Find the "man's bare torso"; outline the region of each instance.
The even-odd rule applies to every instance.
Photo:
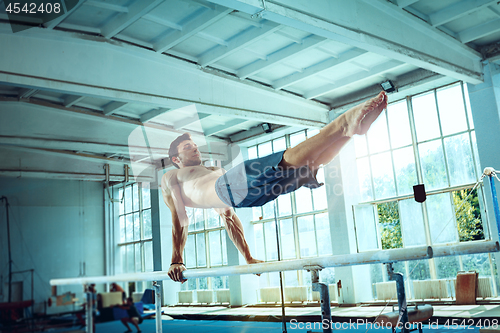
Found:
[[[215,191],[215,182],[224,172],[224,170],[216,167],[194,166],[189,166],[167,172],[163,177],[164,179],[168,179],[169,177],[176,178],[180,188],[181,196],[185,206],[197,208],[224,208],[228,206],[222,202]],[[166,185],[166,181],[162,181],[162,186]],[[168,187],[163,190],[171,191]]]

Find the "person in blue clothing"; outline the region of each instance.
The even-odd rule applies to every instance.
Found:
[[[131,333],[132,331],[129,325],[129,323],[130,323],[136,327],[138,333],[142,332],[139,327],[139,323],[140,325],[143,321],[143,318],[142,318],[134,304],[133,299],[130,297],[127,298],[127,303],[124,305],[119,305],[117,306],[127,311],[128,315],[128,317],[121,318],[121,322],[126,326],[127,330],[125,333]]]
[[[220,215],[230,238],[248,264],[263,262],[253,257],[244,236],[242,224],[233,208],[261,206],[282,194],[294,191],[303,186],[313,188],[321,186],[316,179],[318,169],[332,160],[353,135],[365,135],[371,125],[387,106],[388,100],[386,93],[382,91],[375,97],[350,109],[322,128],[319,133],[294,147],[262,157],[245,161],[227,171],[217,167],[206,167],[202,165],[200,151],[188,132],[182,135],[171,143],[169,151],[170,160],[176,168],[165,173],[162,178],[161,187],[164,200],[172,215],[172,259],[168,274],[171,279],[178,282],[185,282],[182,272],[186,269],[183,260],[183,251],[187,240],[189,219],[185,207],[190,207],[207,209],[212,208]]]

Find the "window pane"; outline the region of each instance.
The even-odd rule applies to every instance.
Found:
[[[194,211],[194,217],[195,225],[194,229],[197,230],[203,230],[204,228],[204,218],[203,209],[195,208]]]
[[[298,271],[285,271],[284,274],[284,278],[285,286],[290,287],[298,286]]]
[[[130,213],[132,210],[132,188],[131,186],[127,186],[125,190],[125,195],[124,199],[125,207],[125,213]]]
[[[285,137],[283,137],[273,140],[273,148],[274,152],[284,151],[286,148],[286,141]]]
[[[135,213],[133,214],[134,220],[134,240],[136,241],[141,239],[140,224],[140,217],[139,213]]]
[[[467,241],[480,240],[485,239],[479,203],[479,200],[476,189],[471,194],[470,189],[461,190],[452,192],[453,201],[459,236],[460,241]]]
[[[432,139],[440,136],[440,132],[437,113],[435,102],[435,97],[433,92],[418,96],[412,99],[413,112],[416,129],[417,138],[418,142]]]
[[[257,152],[257,147],[255,146],[248,148],[248,159],[253,159],[258,157]]]
[[[368,157],[357,159],[357,169],[359,184],[361,201],[368,201],[373,199],[372,186],[370,176],[370,170]]]
[[[426,245],[425,232],[422,210],[422,204],[418,203],[413,198],[411,199],[403,200],[399,201],[399,205],[402,231],[404,242],[405,247],[411,246]]]
[[[142,195],[143,205],[143,209],[146,209],[151,207],[150,188],[150,183],[142,183]]]
[[[447,187],[448,184],[441,140],[436,140],[434,141],[418,145],[424,182],[426,190],[432,190]]]
[[[279,221],[280,225],[281,237],[281,247],[282,259],[291,259],[296,258],[295,245],[294,236],[293,223],[292,219],[287,219]]]
[[[220,224],[219,215],[212,209],[208,209],[206,210],[207,218],[207,228],[215,228],[220,226]]]
[[[132,245],[127,245],[127,272],[132,273],[134,272],[135,266],[135,261],[134,244],[130,244]]]
[[[454,278],[457,276],[457,272],[460,271],[459,256],[449,256],[447,257],[441,257],[433,258],[436,266],[438,279],[449,278]]]
[[[452,211],[450,197],[450,193],[443,193],[440,194],[428,196],[426,200],[432,244],[435,244],[451,242],[457,242],[457,229],[455,223],[455,218]]]
[[[312,130],[307,130],[307,138],[310,138],[318,134],[321,131],[318,129],[314,129]]]
[[[197,262],[197,267],[206,266],[206,257],[205,234],[203,233],[199,233],[197,234],[196,235],[196,246]]]
[[[227,259],[227,255],[226,238],[226,232],[225,230],[221,230],[221,237],[222,251],[223,265],[227,265],[228,264]],[[264,258],[263,256],[262,258]]]
[[[126,215],[126,237],[125,241],[128,242],[129,242],[133,241],[134,233],[134,227],[133,214],[128,214],[130,215]]]
[[[254,230],[255,250],[255,257],[261,259],[261,260],[265,260],[265,249],[263,228],[263,224],[261,223],[257,223],[259,224],[254,224]]]
[[[315,234],[313,217],[313,215],[306,216],[297,218],[299,238],[300,248],[300,254],[302,258],[315,256],[317,255]]]
[[[463,84],[464,89],[464,93],[466,105],[467,113],[469,124],[470,129],[474,129],[473,117],[472,116],[470,101],[468,90],[468,86],[467,84]]]
[[[120,253],[121,267],[121,273],[126,273],[127,271],[127,246],[120,246],[119,249]]]
[[[135,245],[135,272],[141,272],[142,270],[142,258],[141,249],[141,245],[142,244],[138,243],[136,244]]]
[[[265,241],[266,257],[266,261],[277,260],[277,252],[276,233],[275,222],[273,221],[271,222],[264,223]]]
[[[371,126],[367,134],[368,138],[368,143],[370,155],[376,153],[389,150],[390,148],[388,133],[386,116],[386,112],[384,110]]]
[[[398,208],[398,203],[395,201],[377,205],[378,219],[378,226],[380,231],[382,248],[383,249],[403,248],[403,245],[400,220]]]
[[[355,226],[358,248],[359,252],[363,251],[374,250],[378,249],[378,245],[377,232],[376,228],[374,210],[372,205],[359,205],[354,207]]]
[[[139,191],[137,183],[134,183],[132,187],[133,205],[133,211],[138,211],[139,209]]]
[[[450,137],[444,139],[445,150],[450,174],[450,179],[451,185],[459,185],[471,183],[475,183],[476,179],[474,172],[473,160],[468,132],[463,134]]]
[[[312,190],[313,197],[314,203],[314,210],[322,210],[327,208],[327,199],[326,188],[327,187],[323,186],[322,187]]]
[[[477,146],[476,142],[476,138],[475,131],[471,131],[471,138],[474,154],[474,156],[476,164],[476,169],[477,177],[480,178],[482,174],[483,171],[480,164],[480,160],[479,158]]]
[[[119,215],[123,215],[125,210],[125,205],[123,200],[122,202],[123,194],[123,190],[121,187],[118,191],[118,200],[120,200],[119,205]]]
[[[258,153],[259,157],[263,157],[268,155],[272,153],[272,144],[270,140],[269,142],[268,142],[258,145]]]
[[[397,196],[396,195],[393,172],[391,153],[387,152],[371,156],[371,163],[375,196],[376,199],[380,199],[385,198]]]
[[[152,238],[152,228],[151,213],[151,209],[146,209],[148,210],[143,211],[143,224],[144,238],[147,239]]]
[[[310,189],[305,187],[301,187],[301,188],[295,191],[295,194],[296,210],[298,214],[312,211],[312,202],[311,191]]]
[[[196,250],[195,243],[195,234],[190,234],[192,235],[188,235],[184,251],[184,257],[185,255],[184,262],[187,268],[191,268],[196,267],[196,255],[195,248]]]
[[[144,246],[145,266],[145,270],[146,272],[153,271],[154,269],[153,252],[152,241],[146,241],[148,242],[144,242]]]
[[[417,178],[414,157],[413,147],[407,147],[402,149],[394,150],[393,153],[394,165],[397,185],[398,195],[404,195],[413,193],[413,186],[417,184]]]
[[[482,254],[463,255],[462,257],[463,269],[466,271],[472,271],[474,270],[478,272],[480,276],[491,276],[491,267],[489,259],[489,253],[480,253]]]
[[[208,233],[209,238],[210,254],[210,262],[211,266],[215,266],[222,265],[221,241],[220,236],[220,232],[218,229],[217,231],[213,231]]]
[[[305,140],[306,138],[305,133],[306,132],[303,131],[290,135],[290,147],[294,147]]]
[[[388,117],[390,138],[391,142],[391,146],[393,149],[409,145],[412,143],[411,132],[408,115],[407,105],[406,101],[402,101],[397,103],[391,104],[388,106],[387,113]]]
[[[410,278],[413,280],[426,280],[430,279],[430,277],[429,260],[425,259],[427,260],[420,260],[415,263],[412,261],[410,265],[411,269],[410,270]]]
[[[324,213],[315,215],[316,236],[318,248],[318,255],[332,255],[332,248],[330,228],[328,213]]]
[[[274,217],[274,201],[271,201],[262,206],[263,214],[263,219],[275,218]]]
[[[437,91],[437,97],[442,133],[444,136],[460,132],[467,130],[467,125],[466,114],[463,102],[462,90],[460,85],[457,85]]]
[[[198,278],[199,284],[199,290],[207,290],[208,288],[208,282],[207,278]]]
[[[262,208],[260,207],[252,207],[253,221],[258,221],[262,219]]]
[[[366,139],[366,135],[356,135],[352,138],[354,138],[354,143],[355,147],[356,157],[360,157],[365,156],[368,154],[368,151]]]
[[[289,193],[278,196],[277,200],[278,202],[278,212],[279,216],[285,216],[290,215],[292,214],[291,205],[291,194]]]
[[[120,216],[119,219],[119,228],[120,238],[119,242],[122,243],[126,241],[126,233],[125,220],[125,216]]]
[[[192,208],[186,207],[186,213],[188,217],[189,223],[188,227],[188,231],[193,231],[195,230],[194,211],[196,209]]]

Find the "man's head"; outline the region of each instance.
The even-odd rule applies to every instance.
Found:
[[[174,166],[178,168],[201,165],[201,155],[196,144],[193,141],[189,133],[185,133],[175,139],[171,144],[169,150],[169,157]]]
[[[127,305],[131,305],[135,302],[133,302],[133,298],[132,297],[128,297],[127,300]]]

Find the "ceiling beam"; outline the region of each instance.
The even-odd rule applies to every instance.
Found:
[[[458,33],[459,38],[463,43],[467,43],[481,38],[500,31],[500,19],[496,19],[485,23],[465,30]]]
[[[232,10],[221,7],[218,7],[214,10],[206,9],[197,17],[193,19],[188,22],[183,26],[181,31],[176,31],[166,36],[166,37],[154,44],[154,50],[160,53],[164,52],[177,45],[187,39],[193,36],[197,33],[203,30],[216,22],[232,12]]]
[[[128,13],[129,11],[128,7],[119,5],[112,4],[104,2],[96,1],[92,0],[88,0],[83,4],[86,5],[91,6],[93,7],[105,9],[121,13]]]
[[[261,125],[259,125],[251,128],[247,130],[234,134],[229,137],[231,142],[234,143],[241,143],[245,142],[249,140],[255,139],[261,136],[263,136],[269,134],[265,132]],[[271,128],[274,133],[279,130],[283,130],[289,127],[286,126],[271,124]]]
[[[97,173],[82,173],[68,172],[54,171],[32,170],[28,170],[24,169],[20,170],[4,169],[0,169],[0,177],[30,178],[46,179],[69,180],[76,180],[97,181],[101,182],[106,180],[104,173],[102,175]],[[124,175],[116,174],[109,174],[109,181],[116,181],[120,182],[124,180]],[[133,179],[138,182],[151,182],[155,180],[154,177],[150,177],[138,176]]]
[[[290,85],[292,85],[303,80],[319,74],[323,72],[341,64],[352,60],[366,53],[366,51],[361,50],[357,49],[353,49],[343,53],[337,58],[331,58],[311,66],[305,69],[301,72],[292,74],[281,79],[277,80],[272,84],[273,88],[278,89],[282,89]]]
[[[261,28],[251,27],[240,34],[230,39],[227,47],[223,46],[219,46],[208,51],[199,58],[199,64],[204,67],[220,60],[250,45],[255,42],[272,34],[283,27],[271,22],[265,22]]]
[[[63,105],[66,107],[70,107],[84,100],[86,96],[82,96],[70,95],[64,98],[64,100]]]
[[[23,99],[27,99],[31,98],[31,97],[39,92],[39,90],[37,89],[31,89],[23,88],[19,91],[18,96],[18,98]]]
[[[123,108],[128,104],[130,103],[126,102],[120,102],[112,101],[104,106],[103,110],[103,114],[106,115],[111,115],[117,112]]]
[[[89,36],[82,37],[78,34],[57,30],[48,31],[44,29],[34,28],[29,29],[20,34],[12,34],[8,26],[0,24],[0,44],[2,48],[0,55],[0,85],[37,89],[68,95],[91,97],[112,101],[144,105],[151,108],[166,108],[175,110],[188,106],[195,106],[198,113],[202,113],[293,126],[323,126],[327,121],[329,108],[325,105],[304,99],[285,92],[281,92],[254,82],[239,79],[216,70],[204,69],[197,65],[135,46],[124,43],[103,43],[104,38]],[[44,66],[26,66],[26,63],[37,63],[40,59],[44,59]],[[130,67],[123,64],[135,64]]]
[[[199,122],[204,119],[209,117],[211,115],[207,114],[197,114],[192,116],[182,119],[178,121],[173,124],[173,128],[178,129],[176,130],[181,130]],[[201,124],[200,127],[201,129]]]
[[[140,116],[140,120],[143,124],[144,123],[153,119],[154,118],[170,111],[172,109],[164,108],[158,108],[148,111]]]
[[[216,126],[204,131],[205,135],[207,136],[211,136],[217,134],[221,132],[229,129],[236,126],[241,125],[246,122],[248,122],[246,120],[236,119],[228,122],[224,124]]]
[[[62,15],[55,19],[48,22],[43,25],[46,29],[53,29],[61,23],[67,18],[75,12],[78,8],[82,6],[82,4],[87,0],[79,0],[77,4],[69,11],[66,14]]]
[[[407,7],[419,1],[420,0],[396,0],[398,7],[402,8]]]
[[[466,15],[472,12],[477,11],[485,7],[496,4],[498,0],[464,0],[451,5],[429,15],[429,21],[432,26],[437,26],[445,24],[453,20],[457,19]]]
[[[399,61],[474,84],[480,84],[483,79],[481,59],[481,54],[388,1],[384,0],[359,0],[345,1],[341,0],[315,1],[315,6],[305,6],[298,0],[289,1],[286,6],[273,2],[267,1],[264,11],[262,2],[255,0],[208,0],[211,2],[245,12],[250,15],[260,14],[264,19],[305,31],[315,35],[363,49]],[[377,29],[377,34],[372,33]]]
[[[147,14],[142,17],[142,19],[143,19],[171,28],[178,31],[182,30],[182,26],[176,23],[158,17],[151,14]]]
[[[242,79],[246,78],[288,59],[294,56],[300,52],[302,52],[318,46],[328,41],[324,38],[313,36],[309,36],[303,40],[301,44],[294,43],[288,46],[269,55],[267,60],[260,60],[246,66],[238,70],[238,77]]]
[[[137,0],[128,7],[128,11],[120,14],[114,18],[103,27],[102,26],[101,33],[105,38],[111,38],[118,34],[134,23],[159,5],[165,1],[163,0]]]
[[[335,90],[368,78],[382,74],[397,67],[401,66],[406,64],[395,61],[391,61],[372,67],[368,72],[364,71],[347,77],[343,79],[337,84],[331,84],[314,89],[306,93],[304,97],[307,99],[315,98],[329,93]]]

